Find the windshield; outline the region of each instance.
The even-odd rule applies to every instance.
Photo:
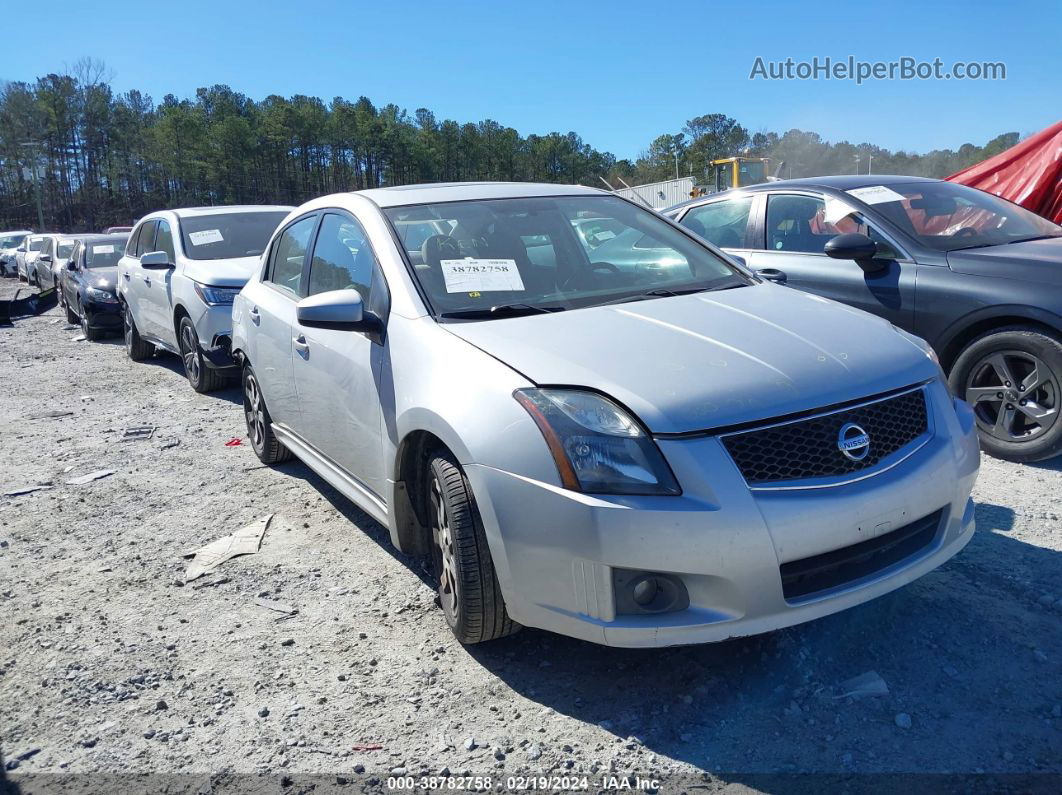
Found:
[[[27,235],[15,235],[6,237],[0,238],[0,249],[13,248],[18,246]]]
[[[419,246],[405,245],[414,274],[435,313],[442,317],[486,317],[499,307],[530,312],[569,309],[705,289],[749,284],[747,279],[725,261],[652,212],[615,197],[578,196],[465,201],[387,209],[383,210],[397,230],[412,222],[433,223],[442,231],[425,238]],[[579,228],[583,221],[612,235],[592,234],[593,242]]]
[[[741,187],[762,183],[766,181],[766,172],[765,163],[761,161],[751,161],[749,162],[741,162],[739,166],[739,175],[738,186]]]
[[[180,228],[185,256],[195,260],[210,260],[256,256],[261,254],[277,226],[288,214],[287,210],[271,211],[219,213],[180,218]]]
[[[128,239],[127,235],[104,239],[90,240],[85,242],[85,266],[91,269],[99,268],[116,267],[118,262],[122,255]]]
[[[44,242],[44,238],[31,238],[28,245],[28,251],[40,251],[42,247]]]
[[[862,199],[872,198],[873,208],[927,247],[941,251],[996,245],[1037,238],[1062,236],[1062,228],[1015,204],[974,188],[947,182],[898,183],[887,187],[860,188],[849,191],[850,195]]]

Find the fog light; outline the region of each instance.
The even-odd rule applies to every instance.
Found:
[[[657,580],[652,577],[645,577],[635,584],[632,595],[635,602],[642,607],[648,607],[656,597],[659,590],[659,586]]]

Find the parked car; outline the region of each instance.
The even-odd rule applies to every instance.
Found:
[[[929,345],[880,318],[758,279],[676,224],[623,198],[580,186],[481,183],[397,187],[326,196],[299,207],[276,229],[263,260],[233,304],[233,352],[241,365],[247,431],[255,453],[267,464],[295,455],[389,530],[392,542],[407,554],[431,554],[443,613],[462,643],[492,640],[525,624],[612,646],[650,646],[716,641],[796,624],[867,601],[920,577],[958,552],[974,533],[974,509],[969,497],[980,462],[973,416],[967,404],[952,398]],[[579,217],[602,218],[652,239],[637,269],[609,269],[570,221]],[[406,248],[394,230],[415,221],[445,222],[447,231]],[[661,251],[686,263],[683,275],[657,267]],[[536,265],[528,250],[546,245],[553,261]]]
[[[142,361],[159,348],[181,356],[190,385],[198,392],[208,392],[221,386],[229,373],[234,372],[231,352],[231,302],[256,266],[273,230],[292,208],[276,206],[228,206],[169,210],[153,213],[140,220],[130,236],[125,251],[118,263],[118,295],[123,310],[125,343],[130,360]]]
[[[1031,462],[1062,454],[1062,228],[1012,203],[970,187],[925,178],[860,175],[781,181],[687,202],[664,212],[717,246],[739,256],[764,277],[866,310],[928,340],[938,353],[954,393],[972,404],[985,451],[1010,461]]]
[[[117,265],[130,235],[124,234],[81,236],[75,243],[73,251],[60,275],[58,292],[60,305],[64,308],[68,323],[79,324],[87,340],[97,340],[109,331],[121,332],[123,327],[121,306],[117,296]]]
[[[46,275],[53,287],[58,291],[61,273],[66,269],[71,260],[75,244],[82,237],[77,235],[56,235],[52,245],[50,274]]]
[[[0,276],[17,276],[17,267],[16,256],[18,247],[28,235],[33,233],[28,230],[14,230],[10,231],[0,232]]]
[[[45,241],[46,235],[38,234],[26,237],[16,250],[16,259],[17,275],[20,281],[30,282],[30,273]]]

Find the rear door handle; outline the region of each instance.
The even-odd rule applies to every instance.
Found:
[[[292,338],[292,342],[295,348],[301,353],[308,353],[309,346],[305,339],[304,335],[300,335]]]

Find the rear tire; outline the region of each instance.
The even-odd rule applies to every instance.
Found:
[[[126,351],[130,360],[137,362],[143,361],[153,356],[155,351],[154,346],[142,340],[139,334],[132,316],[132,312],[129,306],[125,304],[123,314],[124,334]]]
[[[271,418],[262,395],[259,383],[252,367],[248,364],[244,367],[242,377],[245,416],[248,434],[254,452],[264,464],[271,465],[291,459],[292,454],[276,437],[271,428]]]
[[[432,556],[440,603],[447,622],[457,639],[464,644],[476,644],[514,634],[520,627],[507,613],[478,510],[469,484],[461,468],[448,450],[438,449],[429,456],[425,480],[424,504],[432,537]]]
[[[994,457],[1020,463],[1030,463],[1054,457],[1062,452],[1062,340],[1034,327],[1016,326],[994,330],[975,339],[961,352],[950,373],[949,384],[954,395],[969,402],[975,413],[982,449]]]
[[[207,365],[198,342],[198,334],[190,318],[186,316],[181,319],[178,329],[178,341],[186,375],[192,388],[200,394],[214,391],[224,386],[224,379],[218,372]]]

